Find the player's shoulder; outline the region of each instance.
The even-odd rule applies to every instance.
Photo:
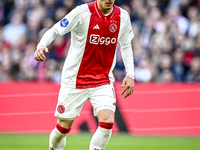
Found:
[[[74,15],[80,15],[84,13],[88,13],[89,11],[88,5],[86,4],[83,4],[76,6],[72,11]]]
[[[124,19],[130,19],[129,13],[124,9],[120,7],[119,6],[121,13],[121,17]]]
[[[75,7],[75,9],[82,11],[84,11],[88,10],[88,4],[86,3],[84,4],[82,4]]]

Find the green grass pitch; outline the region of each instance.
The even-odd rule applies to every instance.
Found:
[[[106,148],[106,150],[200,150],[200,137],[156,137],[133,136],[126,134],[120,134],[116,135],[113,135],[109,143]],[[48,150],[48,140],[49,136],[45,134],[0,134],[0,150]],[[64,150],[89,150],[88,146],[92,135],[87,133],[88,134],[69,135],[67,138],[67,144]]]

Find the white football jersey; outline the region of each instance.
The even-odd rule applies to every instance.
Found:
[[[127,12],[121,8],[114,5],[111,13],[107,15],[102,14],[98,9],[96,1],[91,3],[85,4],[78,6],[74,9],[68,14],[60,21],[53,26],[50,30],[54,30],[58,35],[63,35],[71,31],[71,43],[69,51],[63,67],[62,74],[62,79],[61,84],[64,84],[64,86],[78,88],[89,88],[107,84],[114,83],[113,71],[116,61],[116,52],[117,42],[119,41],[121,48],[122,57],[125,65],[126,71],[127,76],[134,78],[133,56],[132,51],[131,45],[131,41],[134,36],[131,25],[130,18]],[[41,39],[40,45],[47,46],[51,42],[45,42]]]

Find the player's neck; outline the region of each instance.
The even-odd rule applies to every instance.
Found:
[[[111,13],[113,9],[113,5],[112,8],[104,8],[100,3],[99,4],[97,0],[97,7],[101,13],[104,13],[102,14],[107,15]]]

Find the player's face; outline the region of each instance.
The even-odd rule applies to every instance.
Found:
[[[104,13],[104,14],[109,13],[112,8],[115,1],[116,0],[97,0],[97,5],[100,11]]]

